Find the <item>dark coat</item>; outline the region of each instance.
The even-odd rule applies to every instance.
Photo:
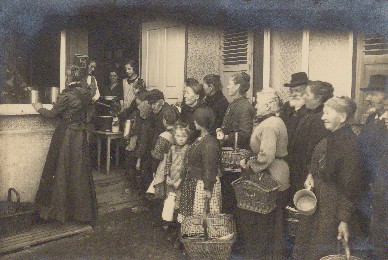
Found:
[[[221,128],[225,135],[228,135],[228,139],[224,141],[223,146],[234,147],[235,137],[235,133],[238,132],[238,136],[237,145],[240,148],[250,149],[250,139],[253,128],[253,119],[255,115],[255,109],[246,97],[240,97],[231,102],[228,107],[224,118],[223,123]]]
[[[295,112],[295,108],[290,106],[289,102],[286,102],[282,107],[281,111],[280,112],[280,117],[284,122],[286,126],[288,134],[288,140],[289,144],[294,142],[294,138],[297,126],[300,121],[307,112],[307,107],[303,106]],[[289,147],[288,150],[290,150]]]
[[[291,142],[289,142],[289,149],[288,153],[290,172],[290,184],[293,191],[296,191],[304,188],[304,183],[306,179],[312,154],[315,147],[329,132],[325,127],[321,118],[323,114],[323,104],[312,110],[308,109],[306,113],[302,118],[296,128],[294,136]]]
[[[216,128],[220,128],[222,124],[229,103],[228,101],[223,94],[222,91],[217,91],[211,96],[207,96],[205,100],[205,105],[212,109],[216,117],[214,126],[216,130]]]
[[[338,226],[341,221],[348,223],[351,229],[352,226],[351,221],[355,208],[355,203],[359,195],[361,183],[361,169],[360,151],[357,137],[348,125],[334,132],[332,132],[317,145],[314,151],[311,163],[311,172],[314,176],[315,186],[313,190],[317,197],[318,203],[317,210],[312,216],[303,216],[299,224],[299,229],[295,244],[293,255],[293,259],[299,260],[310,259],[312,260],[319,259],[324,256],[337,253],[337,242]]]
[[[90,158],[86,136],[86,125],[87,109],[92,100],[89,94],[83,89],[74,88],[65,90],[58,96],[58,99],[51,110],[43,108],[39,109],[39,113],[45,117],[60,117],[61,120],[53,135],[40,182],[35,201],[39,209],[40,216],[45,219],[54,219],[64,222],[71,219],[94,224],[96,219],[97,209],[97,205],[90,162]]]
[[[370,230],[368,230],[370,234],[373,247],[374,254],[382,259],[387,259],[387,254],[386,250],[387,246],[387,239],[388,229],[386,223],[387,202],[388,196],[387,192],[388,180],[387,174],[388,150],[388,132],[384,120],[375,120],[376,113],[372,113],[367,119],[365,124],[362,129],[359,137],[360,141],[363,162],[364,172],[363,178],[364,182],[364,190],[363,197],[359,205],[362,215],[367,223],[370,223]]]
[[[123,100],[123,87],[121,82],[118,82],[116,86],[112,89],[111,89],[109,84],[102,86],[99,87],[100,95],[103,96],[115,96],[119,99],[117,100]]]

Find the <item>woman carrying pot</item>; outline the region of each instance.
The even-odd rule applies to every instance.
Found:
[[[287,155],[288,136],[286,127],[282,119],[277,115],[281,107],[281,101],[277,93],[272,89],[260,91],[257,95],[256,115],[254,119],[255,124],[250,140],[250,146],[255,156],[247,161],[241,160],[241,166],[246,170],[242,173],[249,173],[254,175],[265,174],[270,174],[272,178],[280,184],[277,197],[276,208],[267,214],[263,214],[249,210],[240,208],[236,208],[236,216],[238,228],[242,241],[241,242],[244,252],[249,258],[282,259],[285,257],[285,248],[283,245],[283,211],[286,205],[289,185],[289,167],[284,159]],[[250,178],[250,176],[245,177]]]
[[[244,72],[233,74],[229,81],[227,88],[230,96],[234,97],[234,99],[229,105],[226,111],[221,128],[217,128],[217,139],[220,139],[221,146],[228,147],[235,147],[249,150],[249,142],[253,126],[253,119],[255,115],[255,109],[249,101],[246,94],[250,87],[250,76]],[[240,177],[240,173],[224,170],[221,179],[222,187],[223,213],[232,214],[236,208],[236,200],[233,188],[231,184],[233,181]]]
[[[349,237],[349,222],[355,209],[355,203],[357,195],[360,191],[361,183],[361,164],[357,137],[349,125],[352,120],[357,108],[356,104],[350,97],[335,97],[326,101],[323,110],[322,120],[326,129],[329,130],[328,136],[320,141],[314,150],[308,175],[304,185],[307,188],[312,188],[318,200],[317,209],[313,215],[309,216],[303,216],[300,222],[293,253],[293,259],[308,259],[315,260],[327,255],[337,254],[338,240],[343,240],[348,241]]]
[[[33,106],[42,116],[49,118],[60,117],[61,120],[53,135],[40,182],[35,201],[39,211],[40,217],[46,220],[51,219],[57,220],[63,223],[70,220],[74,220],[86,223],[94,224],[96,219],[97,205],[90,162],[89,151],[86,136],[86,120],[88,108],[92,102],[92,97],[90,92],[86,89],[82,87],[79,66],[70,66],[69,83],[67,88],[59,94],[57,101],[51,110],[46,109],[39,103],[34,103]]]

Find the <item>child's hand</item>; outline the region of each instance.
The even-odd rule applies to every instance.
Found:
[[[173,184],[174,188],[174,189],[178,189],[178,187],[179,187],[181,183],[181,179],[180,179]]]
[[[136,166],[136,170],[139,171],[140,171],[141,167],[141,158],[138,158],[137,161]]]

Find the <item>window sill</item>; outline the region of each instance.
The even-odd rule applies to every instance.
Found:
[[[39,114],[33,107],[31,104],[0,104],[0,116],[3,115],[28,115]],[[43,104],[43,107],[47,109],[50,109],[54,106],[51,104]]]

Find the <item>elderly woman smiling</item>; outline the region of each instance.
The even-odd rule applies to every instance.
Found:
[[[293,254],[293,259],[319,259],[326,255],[335,254],[337,250],[337,240],[343,239],[348,242],[349,234],[349,223],[355,208],[354,204],[358,193],[360,193],[361,179],[361,168],[358,141],[356,136],[349,125],[353,118],[357,107],[354,101],[348,97],[335,97],[328,100],[324,106],[322,120],[326,129],[330,131],[329,135],[325,138],[316,146],[312,158],[309,173],[304,185],[307,188],[313,188],[318,200],[318,208],[314,215],[310,216],[305,216],[301,220],[299,229]]]
[[[266,259],[284,259],[284,248],[281,243],[283,232],[283,210],[285,206],[288,193],[289,183],[289,169],[287,163],[283,158],[287,155],[288,136],[286,127],[282,119],[277,116],[281,106],[281,102],[277,93],[272,89],[260,91],[257,95],[256,115],[254,119],[255,123],[253,131],[250,140],[250,145],[251,149],[255,155],[255,159],[251,159],[246,163],[242,160],[240,165],[244,168],[250,167],[255,175],[260,173],[269,174],[280,184],[276,209],[268,214],[263,214],[244,209],[238,208],[236,213],[239,230],[243,241],[241,241],[247,255],[247,257],[256,259],[262,257]]]

